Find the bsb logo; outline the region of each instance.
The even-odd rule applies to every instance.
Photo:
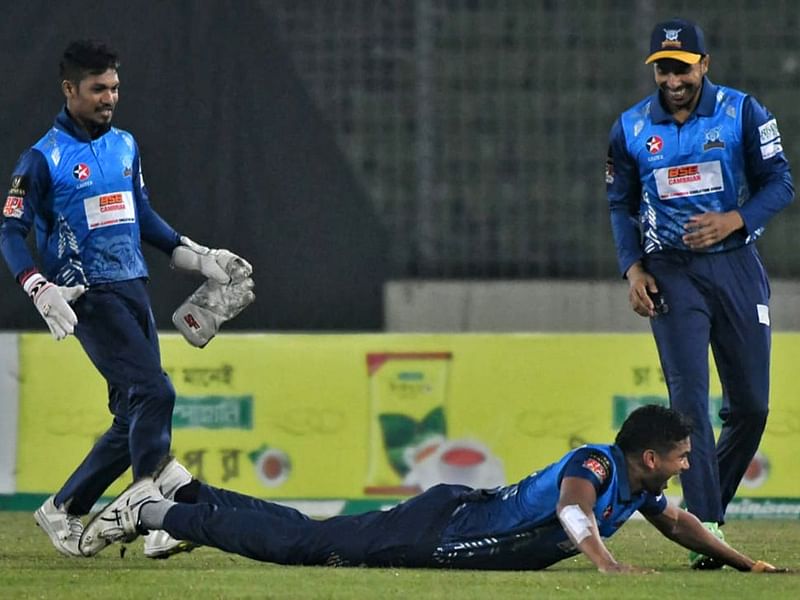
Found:
[[[73,169],[72,173],[75,178],[81,181],[88,179],[90,175],[90,170],[89,166],[84,163],[78,163]]]
[[[662,150],[663,146],[663,140],[659,136],[655,135],[647,139],[646,144],[648,152],[652,154],[656,154]]]

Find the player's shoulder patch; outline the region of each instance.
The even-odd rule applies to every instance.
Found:
[[[612,471],[611,459],[602,453],[593,451],[583,460],[582,467],[590,471],[597,479],[600,484],[605,483]]]
[[[3,216],[9,218],[21,218],[24,211],[24,198],[28,189],[28,176],[21,174],[14,174],[12,177],[8,194],[3,209]]]

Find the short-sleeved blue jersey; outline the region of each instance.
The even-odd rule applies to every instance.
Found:
[[[623,113],[612,127],[606,169],[607,193],[620,270],[623,274],[644,255],[665,250],[690,251],[682,240],[689,217],[706,212],[740,211],[745,228],[703,251],[714,252],[730,250],[752,242],[761,234],[768,219],[791,202],[794,192],[792,179],[775,117],[752,97],[734,89],[713,84],[706,78],[695,110],[685,123],[677,123],[661,104],[658,91]]]
[[[138,148],[132,134],[112,127],[93,140],[70,118],[65,108],[58,116],[52,128],[20,158],[15,168],[0,227],[0,248],[15,278],[35,266],[24,240],[31,228],[35,229],[37,249],[45,277],[59,284],[93,284],[123,281],[148,276],[141,246],[142,238],[168,253],[178,244],[179,235],[151,209],[143,179]]]
[[[637,510],[647,515],[661,514],[667,505],[664,495],[655,496],[645,491],[631,493],[624,456],[618,447],[611,445],[587,445],[572,451],[559,461],[527,477],[516,484],[491,490],[464,503],[457,509],[443,533],[441,543],[433,556],[437,562],[452,568],[501,569],[531,570],[544,568],[579,552],[562,527],[556,513],[562,479],[566,476],[581,477],[591,482],[598,493],[594,513],[601,537],[611,537]]]

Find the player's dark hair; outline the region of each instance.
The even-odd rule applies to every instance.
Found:
[[[118,70],[120,62],[116,51],[103,42],[92,40],[78,40],[70,43],[65,50],[59,65],[61,80],[68,80],[78,85],[88,74],[99,75],[110,69]]]
[[[616,437],[615,443],[626,454],[638,454],[648,449],[652,449],[662,454],[668,452],[691,434],[692,428],[689,419],[677,411],[663,406],[650,404],[640,407],[633,411],[624,422]]]

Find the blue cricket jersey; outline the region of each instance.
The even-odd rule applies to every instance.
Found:
[[[146,277],[148,273],[142,253],[142,239],[169,254],[179,242],[179,236],[151,207],[142,174],[138,147],[132,135],[113,126],[93,140],[78,126],[65,109],[57,116],[53,127],[35,144],[21,156],[14,170],[0,225],[0,249],[13,275],[17,278],[34,268],[34,261],[24,241],[32,227],[35,231],[37,248],[44,276],[60,285],[111,283]]]
[[[434,554],[434,561],[451,568],[535,570],[542,569],[579,552],[562,527],[556,513],[562,479],[566,476],[580,477],[591,482],[598,493],[594,513],[601,537],[611,537],[637,510],[646,515],[658,515],[668,506],[664,495],[655,496],[645,491],[631,493],[624,456],[618,447],[611,445],[587,445],[572,451],[559,461],[527,477],[516,484],[487,491],[483,497],[465,502],[456,511],[444,531],[439,545]]]
[[[691,251],[683,242],[684,227],[690,216],[708,212],[725,212],[738,209],[744,222],[744,228],[702,252],[717,252],[734,249],[753,242],[762,232],[768,219],[791,202],[794,194],[793,183],[776,120],[769,111],[752,97],[734,89],[715,85],[705,77],[697,106],[687,121],[679,125],[661,104],[658,91],[623,113],[612,127],[606,169],[607,192],[620,272],[624,275],[630,266],[644,255],[665,250]]]

